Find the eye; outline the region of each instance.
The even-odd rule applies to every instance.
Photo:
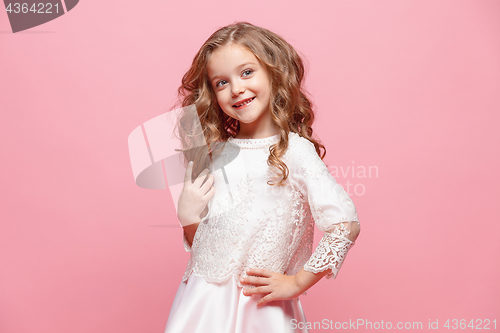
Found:
[[[249,73],[247,76],[253,73],[254,71],[251,69],[247,69],[242,73],[244,74],[245,73]]]
[[[220,80],[222,81],[218,81],[215,85],[215,87],[219,87],[219,84],[222,82],[227,82],[224,80]]]

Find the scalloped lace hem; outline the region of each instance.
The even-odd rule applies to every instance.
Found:
[[[212,283],[212,284],[225,282],[233,278],[235,279],[238,286],[239,287],[246,289],[248,288],[252,288],[252,286],[246,285],[245,286],[241,284],[240,280],[240,276],[247,276],[243,274],[237,274],[234,272],[232,272],[227,275],[223,276],[211,277],[205,274],[200,274],[193,270],[189,273],[186,272],[185,276],[183,277],[182,281],[185,282],[189,279],[189,276],[193,275],[199,278],[204,278],[207,283]]]

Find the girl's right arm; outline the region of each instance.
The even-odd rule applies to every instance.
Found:
[[[184,182],[184,186],[179,198],[177,215],[180,223],[184,230],[185,235],[190,247],[198,226],[201,221],[200,215],[202,214],[204,218],[208,211],[208,203],[215,193],[215,189],[213,185],[214,180],[212,175],[207,175],[210,170],[206,169],[202,171],[194,182],[191,181],[193,162],[189,162],[186,171]]]
[[[183,228],[186,240],[187,240],[189,247],[191,247],[193,239],[197,229],[200,222],[199,220],[198,222],[192,223],[185,226]],[[202,215],[204,215],[200,218],[204,218],[208,212],[208,205],[203,212]]]

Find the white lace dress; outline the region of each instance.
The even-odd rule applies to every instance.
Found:
[[[271,186],[266,183],[278,176],[268,166],[269,147],[280,139],[278,135],[261,139],[229,139],[222,154],[214,160],[212,170],[216,192],[208,205],[209,211],[199,224],[191,248],[184,237],[184,248],[192,254],[172,305],[165,333],[192,332],[242,333],[263,332],[308,332],[297,323],[306,321],[299,299],[271,302],[259,308],[256,304],[263,295],[244,296],[241,289],[249,287],[240,283],[240,278],[246,276],[246,268],[262,268],[288,275],[295,275],[303,267],[305,271],[316,273],[328,270],[327,278],[335,278],[348,251],[354,244],[350,233],[354,223],[359,224],[355,206],[347,193],[333,178],[311,142],[295,133],[290,132],[288,152],[282,157],[290,172],[284,187]],[[314,224],[325,234],[314,252],[312,252]]]

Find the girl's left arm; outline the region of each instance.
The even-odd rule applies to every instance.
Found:
[[[354,245],[360,231],[359,219],[353,202],[342,186],[338,184],[316,152],[313,144],[304,138],[294,141],[290,148],[291,161],[290,171],[293,176],[291,180],[307,199],[313,219],[316,225],[324,234],[316,249],[299,272],[294,275],[285,275],[264,269],[250,269],[247,273],[249,277],[242,279],[242,283],[254,284],[256,287],[244,291],[244,295],[267,294],[260,300],[259,304],[264,304],[272,300],[287,299],[298,297],[327,274],[327,278],[336,277],[350,248]]]
[[[302,268],[299,272],[294,275],[286,275],[278,273],[265,269],[247,269],[247,273],[248,277],[241,279],[241,283],[246,284],[255,285],[255,288],[245,289],[243,292],[245,296],[250,296],[256,294],[267,294],[256,305],[262,305],[271,301],[295,298],[299,296],[309,289],[326,275],[335,277],[343,262],[349,248],[353,246],[355,241],[359,234],[360,230],[359,223],[353,221],[336,224],[334,232],[326,233],[315,252],[306,264],[307,271]]]
[[[299,188],[302,193],[307,199],[312,217],[319,230],[324,232],[323,236],[317,247],[305,264],[303,268],[306,272],[317,273],[327,271],[327,278],[336,278],[339,271],[350,248],[354,245],[360,231],[360,226],[356,208],[349,195],[330,173],[325,164],[318,155],[313,144],[301,137],[293,152],[293,157],[292,169],[294,186]]]

